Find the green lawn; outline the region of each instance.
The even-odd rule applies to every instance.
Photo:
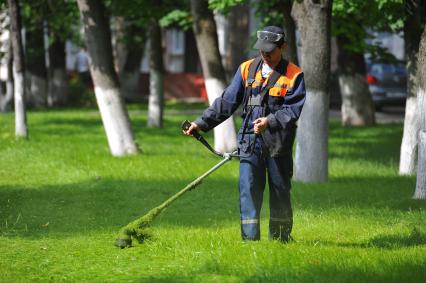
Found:
[[[342,128],[337,121],[330,124],[330,181],[325,184],[311,184],[293,183],[294,225],[294,242],[286,245],[267,240],[268,197],[266,192],[262,221],[262,240],[258,242],[242,242],[239,231],[238,162],[234,161],[225,165],[204,181],[200,186],[177,201],[153,223],[153,239],[129,249],[119,250],[113,244],[119,228],[156,206],[219,161],[195,140],[181,136],[180,121],[196,117],[165,115],[165,129],[148,129],[140,111],[132,111],[131,118],[138,142],[145,153],[135,157],[115,158],[110,156],[100,118],[95,110],[72,110],[36,111],[28,114],[30,140],[14,140],[13,114],[0,114],[0,282],[270,282],[423,282],[426,277],[426,202],[412,200],[415,184],[415,177],[399,177],[397,173],[402,124],[350,129]],[[175,109],[188,109],[179,105]]]

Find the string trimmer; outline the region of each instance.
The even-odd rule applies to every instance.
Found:
[[[192,136],[202,143],[202,144],[214,154],[223,158],[222,160],[210,169],[190,183],[184,188],[174,195],[158,206],[152,209],[147,213],[141,217],[131,222],[120,230],[118,237],[115,242],[115,245],[120,248],[131,247],[132,243],[132,238],[137,239],[140,244],[146,239],[150,237],[149,227],[152,221],[166,208],[177,199],[187,192],[194,189],[196,187],[201,183],[203,179],[219,168],[234,157],[238,156],[236,151],[232,153],[221,153],[214,150],[201,134],[196,131],[192,131]],[[188,130],[191,124],[187,119],[182,125],[183,130]]]

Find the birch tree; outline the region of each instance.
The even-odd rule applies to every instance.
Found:
[[[26,57],[25,55],[26,62],[27,78],[26,80],[29,87],[29,92],[27,98],[27,103],[35,107],[42,106],[46,106],[47,102],[47,73],[44,43],[43,21],[39,14],[34,18],[38,19],[32,21],[33,25],[29,27],[26,33]]]
[[[414,196],[415,199],[426,199],[426,25],[424,25],[420,43],[419,47],[418,60],[417,80],[418,84],[417,93],[417,109],[419,128],[418,134],[419,138],[418,158],[416,188]]]
[[[128,49],[126,43],[127,30],[126,26],[127,24],[125,18],[121,16],[116,16],[111,19],[112,24],[111,24],[113,31],[112,35],[113,49],[113,54],[114,66],[118,76],[120,78],[123,71],[124,66],[127,56]]]
[[[78,8],[73,1],[50,1],[47,5],[43,5],[43,9],[37,8],[42,11],[38,12],[38,13],[42,14],[46,24],[48,37],[48,60],[49,64],[47,65],[48,79],[48,87],[47,102],[48,106],[52,106],[65,105],[68,101],[68,80],[66,70],[66,62],[65,41],[71,38],[75,38],[77,32],[75,28],[78,24],[80,18]],[[42,2],[47,2],[44,0],[38,0]]]
[[[399,170],[399,175],[411,175],[415,173],[416,169],[416,164],[418,137],[418,130],[419,128],[417,118],[417,67],[420,38],[422,30],[421,26],[426,17],[423,13],[426,13],[425,7],[421,0],[407,0],[405,4],[405,12],[406,18],[404,24],[404,37],[406,58],[407,80],[407,96],[405,112],[403,138],[401,144]]]
[[[367,72],[364,57],[364,53],[369,53],[371,48],[374,54],[378,52],[378,47],[367,45],[366,39],[369,35],[368,30],[372,28],[384,29],[386,19],[381,19],[380,10],[376,1],[339,0],[335,0],[332,11],[333,16],[332,27],[333,35],[337,38],[338,55],[337,59],[338,63],[338,70],[337,74],[342,102],[341,108],[342,118],[342,124],[345,126],[366,126],[375,124],[375,109],[366,79]]]
[[[5,94],[0,94],[0,111],[3,112],[8,111],[10,107],[10,105],[13,99],[13,93],[14,89],[13,84],[13,52],[11,40],[10,35],[10,34],[7,30],[7,37],[6,35],[7,40],[3,44],[7,45],[4,49],[6,50],[5,54],[4,54],[7,72],[7,76],[5,86]],[[6,24],[3,23],[5,27],[10,25],[8,23]],[[4,20],[9,18],[7,15]],[[6,14],[5,12],[4,15]]]
[[[68,100],[68,86],[66,70],[66,62],[65,45],[65,41],[61,37],[54,33],[51,33],[51,38],[53,38],[53,43],[49,47],[48,51],[50,64],[48,72],[49,73],[47,102],[48,106],[65,105]]]
[[[193,28],[202,67],[209,103],[212,104],[215,99],[221,95],[226,86],[226,82],[225,71],[221,61],[221,56],[219,51],[216,25],[212,11],[208,8],[208,0],[191,0],[191,10],[193,18]],[[236,132],[233,117],[231,117],[218,126],[214,128],[214,146],[217,151],[224,152],[229,152],[236,149]]]
[[[338,50],[338,78],[342,100],[341,112],[342,114],[342,124],[345,126],[365,126],[375,124],[375,109],[366,79],[366,66],[364,60],[363,52],[355,52],[349,48],[351,42],[349,41],[347,36],[342,34],[342,35],[337,36]]]
[[[146,38],[146,30],[138,25],[133,23],[126,27],[125,43],[126,47],[126,56],[125,60],[120,77],[120,82],[121,90],[123,97],[131,99],[138,99],[137,94],[140,75],[140,68],[141,62],[144,52],[144,46]]]
[[[284,0],[282,9],[283,13],[284,20],[283,22],[286,33],[287,47],[286,53],[285,55],[287,60],[294,63],[294,64],[298,65],[297,49],[296,34],[296,28],[295,23],[291,15],[292,8],[293,4],[293,0]]]
[[[164,70],[163,59],[162,36],[161,28],[157,20],[153,20],[149,28],[149,37],[150,47],[149,51],[150,65],[150,90],[148,110],[148,127],[162,127],[163,123],[164,95]]]
[[[120,79],[123,84],[123,88],[128,97],[134,97],[139,77],[140,60],[142,56],[145,38],[145,30],[148,30],[150,46],[149,50],[150,66],[150,90],[148,116],[148,127],[161,127],[163,122],[164,94],[164,74],[163,57],[161,30],[159,23],[160,19],[172,11],[180,8],[184,6],[184,1],[163,0],[159,1],[149,0],[123,0],[121,1],[112,1],[110,8],[113,13],[126,21],[126,26],[130,27],[126,30],[125,41],[129,44],[125,46],[127,50],[128,56]],[[142,9],[135,11],[134,5],[152,7],[149,9]],[[124,31],[124,28],[119,29]]]
[[[305,0],[293,3],[292,15],[296,22],[301,38],[301,66],[304,73],[306,88],[306,101],[299,122],[297,137],[295,162],[296,174],[296,179],[305,182],[323,182],[328,180],[328,123],[329,99],[330,55],[330,29],[332,0],[325,0],[317,1]]]
[[[134,101],[140,101],[142,97],[138,96],[138,89],[139,85],[141,61],[144,53],[144,47],[146,43],[146,28],[148,20],[160,4],[151,0],[114,0],[108,2],[108,11],[114,16],[115,38],[114,55],[116,70],[117,68],[120,84],[120,90],[123,98]],[[135,7],[151,7],[151,9],[135,9]]]
[[[90,56],[90,70],[94,82],[96,98],[106,133],[111,153],[115,156],[121,156],[135,154],[138,152],[138,147],[134,140],[126,107],[120,93],[120,89],[117,75],[114,69],[112,51],[109,23],[105,17],[105,10],[101,0],[77,0],[78,5],[84,29],[85,40]]]
[[[13,52],[13,66],[14,88],[15,126],[15,136],[19,138],[27,138],[28,134],[26,113],[25,100],[25,68],[24,57],[21,34],[21,17],[19,5],[17,0],[8,0],[10,23],[10,34]]]
[[[228,78],[232,78],[237,70],[241,63],[247,60],[247,52],[244,52],[249,45],[249,16],[250,8],[248,4],[243,4],[232,7],[227,18],[228,20],[229,31],[228,35],[229,41],[229,49],[226,60],[226,69],[228,76]]]

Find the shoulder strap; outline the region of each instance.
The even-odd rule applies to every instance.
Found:
[[[259,56],[254,59],[254,61],[250,64],[249,68],[247,80],[248,84],[251,86],[255,80],[255,76],[256,72],[258,69],[262,61],[261,57]]]
[[[243,101],[243,106],[244,112],[247,112],[247,104],[248,100],[251,95],[252,91],[252,85],[255,81],[255,76],[256,72],[261,64],[262,60],[261,56],[257,56],[251,63],[249,67],[247,78],[247,85],[244,96]]]
[[[261,96],[261,102],[262,102],[269,89],[274,86],[277,81],[281,75],[285,75],[288,64],[288,61],[281,59],[276,68],[273,70],[268,79],[268,81],[266,85],[260,94]]]
[[[288,61],[281,59],[277,66],[269,76],[267,84],[261,92],[260,95],[260,105],[263,105],[264,103],[265,98],[269,91],[269,89],[273,87],[281,75],[285,75],[288,64]],[[263,108],[263,116],[265,116],[267,111],[268,105],[266,104]]]

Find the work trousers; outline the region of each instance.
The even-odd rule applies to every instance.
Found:
[[[269,204],[270,208],[269,231],[269,238],[287,242],[291,233],[293,221],[291,202],[290,198],[292,167],[292,159],[291,154],[273,158],[266,155],[262,139],[260,137],[256,139],[254,151],[250,155],[240,158],[240,178],[239,182],[240,200],[241,228],[241,233],[243,240],[260,240],[260,216],[266,179],[267,174],[270,193]]]

